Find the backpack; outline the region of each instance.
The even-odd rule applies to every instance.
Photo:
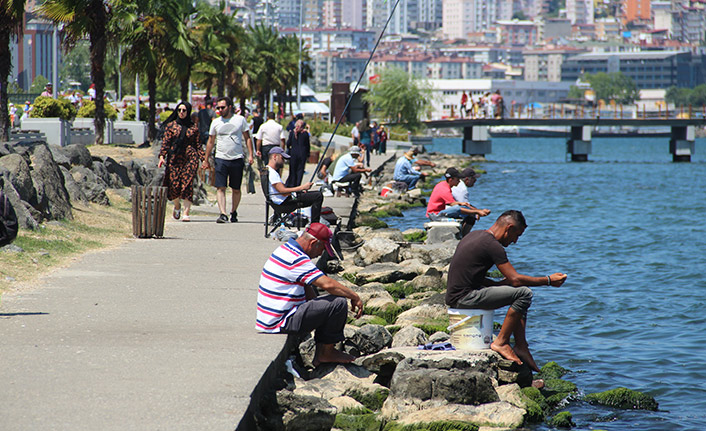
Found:
[[[16,214],[9,200],[2,190],[0,190],[0,247],[7,245],[14,241],[18,233],[18,222]]]

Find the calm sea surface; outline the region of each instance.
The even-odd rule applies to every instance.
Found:
[[[492,152],[480,166],[487,171],[470,191],[472,204],[491,209],[494,213],[478,222],[475,229],[488,229],[497,215],[510,208],[523,211],[529,226],[518,243],[507,248],[509,258],[519,272],[539,276],[561,271],[570,274],[562,288],[537,287],[528,321],[528,341],[540,366],[552,360],[573,371],[564,378],[576,383],[583,393],[598,392],[622,386],[651,394],[659,403],[659,412],[627,411],[573,403],[568,406],[579,429],[628,430],[706,430],[706,139],[697,140],[691,163],[671,163],[667,138],[594,138],[590,163],[567,163],[564,138],[496,138],[492,140]],[[420,227],[425,220],[423,208],[406,211],[405,217],[385,220],[395,228]],[[460,139],[438,138],[428,150],[452,154],[460,154]],[[495,313],[498,322],[505,314]],[[544,424],[533,429],[548,430]]]

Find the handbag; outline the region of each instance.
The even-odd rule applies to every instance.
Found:
[[[247,193],[250,194],[254,194],[256,193],[255,184],[255,174],[254,170],[250,164],[248,163],[246,166],[247,176],[248,174]]]

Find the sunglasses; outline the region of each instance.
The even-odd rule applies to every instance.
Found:
[[[176,110],[179,112],[187,112],[187,109],[183,108]]]
[[[222,110],[227,108],[227,106],[216,106],[215,109],[218,110]]]

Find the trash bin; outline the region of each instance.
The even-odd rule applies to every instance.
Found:
[[[132,186],[132,208],[133,236],[140,238],[163,237],[164,231],[165,218],[167,198],[167,187]]]
[[[310,151],[309,157],[307,161],[307,163],[313,164],[318,163],[320,155],[320,151],[315,151]]]

